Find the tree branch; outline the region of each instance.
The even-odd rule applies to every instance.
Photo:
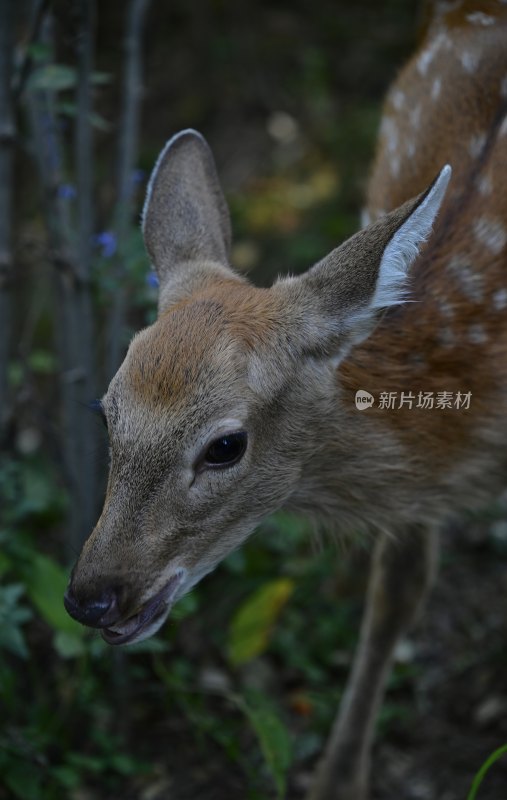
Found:
[[[15,128],[11,87],[13,68],[14,30],[14,4],[9,0],[1,0],[0,5],[0,17],[2,21],[0,27],[0,439],[9,417],[8,382],[7,370],[10,346],[10,323],[11,307],[10,287],[12,275],[12,186]]]
[[[112,376],[117,369],[121,360],[124,343],[124,334],[127,296],[125,285],[126,270],[125,263],[125,251],[132,214],[132,199],[133,191],[132,176],[138,148],[139,123],[142,88],[142,37],[146,15],[151,0],[130,0],[124,43],[125,61],[123,92],[123,106],[120,131],[117,186],[117,201],[114,222],[114,227],[117,239],[116,276],[117,284],[110,318],[109,332],[108,375]]]
[[[88,402],[96,396],[95,379],[96,372],[93,310],[91,293],[92,239],[94,228],[94,173],[92,111],[92,79],[95,21],[95,0],[76,0],[78,15],[78,30],[76,42],[78,71],[77,86],[77,113],[75,135],[75,155],[77,199],[77,238],[76,261],[80,280],[76,290],[76,300],[80,334],[74,360],[81,365],[83,372],[81,387],[82,393]],[[79,428],[80,438],[79,448],[81,455],[80,478],[80,490],[83,502],[82,506],[81,539],[88,535],[95,523],[98,510],[98,481],[94,462],[97,445],[97,429],[92,415],[81,414],[75,421]]]
[[[78,551],[91,530],[97,509],[94,451],[97,441],[97,430],[83,406],[94,397],[91,389],[94,379],[94,347],[90,286],[92,211],[92,144],[90,131],[85,130],[90,125],[90,88],[93,36],[93,0],[76,0],[80,13],[80,29],[78,37],[78,72],[76,138],[76,168],[78,187],[77,231],[72,212],[73,195],[64,179],[62,166],[64,149],[56,111],[55,93],[49,90],[32,90],[26,95],[30,116],[34,154],[44,195],[44,207],[50,255],[55,271],[55,333],[60,363],[60,390],[62,417],[61,445],[70,497],[67,540],[69,555]],[[41,26],[41,40],[51,48],[53,44],[52,19],[48,13]]]
[[[13,77],[12,88],[14,99],[18,100],[24,89],[33,64],[33,58],[31,52],[31,47],[38,39],[40,35],[40,31],[45,15],[49,8],[50,0],[36,0],[32,9],[28,35],[20,63]]]

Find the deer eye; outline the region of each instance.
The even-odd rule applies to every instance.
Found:
[[[246,432],[237,432],[222,436],[211,443],[204,455],[203,461],[205,466],[212,467],[228,467],[239,461],[244,454],[247,446],[247,436]]]

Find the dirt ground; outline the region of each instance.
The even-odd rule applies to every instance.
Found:
[[[411,708],[410,725],[392,729],[376,747],[373,769],[373,799],[378,800],[463,800],[467,797],[474,775],[490,753],[507,742],[507,580],[505,551],[507,524],[499,520],[491,524],[475,525],[451,531],[445,538],[440,573],[423,617],[410,638],[421,671],[414,681],[412,698],[408,699]],[[489,771],[478,793],[479,800],[504,800],[507,796],[507,760],[504,756]]]

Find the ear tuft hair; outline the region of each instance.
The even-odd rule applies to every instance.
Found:
[[[420,246],[428,239],[435,219],[446,191],[452,172],[450,165],[445,165],[425,196],[409,217],[400,227],[393,236],[385,249],[381,260],[376,288],[370,305],[370,309],[380,309],[407,301],[407,281],[408,271],[418,255]]]

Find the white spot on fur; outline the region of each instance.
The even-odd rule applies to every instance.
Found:
[[[431,92],[431,96],[432,100],[437,100],[440,95],[442,82],[440,77],[436,77],[438,78],[435,78],[432,84]]]
[[[487,27],[495,24],[496,20],[495,18],[489,15],[482,12],[478,11],[466,15],[466,20],[472,24]]]
[[[434,57],[435,53],[431,48],[423,51],[419,57],[417,61],[417,68],[420,74],[424,76],[427,72],[430,64]]]
[[[449,320],[453,319],[454,313],[454,309],[452,305],[448,301],[440,298],[437,302],[437,306],[442,316]]]
[[[463,0],[441,0],[436,6],[435,12],[440,16],[445,14],[460,7]]]
[[[466,256],[454,255],[448,263],[447,269],[456,281],[461,291],[470,302],[477,303],[482,302],[484,295],[484,280],[483,275],[472,268]]]
[[[445,327],[438,332],[437,337],[440,343],[445,347],[451,347],[455,342],[455,335],[453,330],[449,327]]]
[[[381,125],[380,134],[386,139],[387,150],[391,153],[396,151],[398,144],[399,136],[396,124],[393,118],[387,116],[383,118]]]
[[[503,310],[507,308],[507,289],[503,288],[498,290],[493,294],[492,299],[493,306],[495,310],[499,311]]]
[[[418,128],[420,124],[422,112],[422,109],[420,105],[416,105],[410,112],[409,117],[410,124],[415,128]]]
[[[498,133],[499,136],[503,136],[507,135],[507,115],[506,115],[503,120],[500,126]]]
[[[480,154],[484,147],[486,140],[486,134],[482,133],[473,136],[469,141],[468,148],[470,154],[473,158],[477,158]]]
[[[400,157],[396,154],[392,154],[390,161],[390,170],[393,177],[399,177],[400,171]]]
[[[413,158],[415,156],[416,152],[416,144],[414,140],[413,140],[408,139],[406,143],[406,151],[409,158]]]
[[[443,169],[423,201],[419,204],[396,232],[385,249],[380,265],[376,289],[371,304],[371,308],[383,308],[403,301],[408,270],[418,255],[420,245],[428,238],[448,185],[451,175],[451,167],[447,164]]]
[[[464,50],[459,56],[461,64],[467,73],[473,73],[477,69],[480,59],[480,53],[468,50]]]
[[[482,175],[477,182],[477,187],[480,194],[485,197],[490,195],[493,191],[493,187],[491,179],[489,175]]]
[[[422,51],[417,60],[417,68],[419,72],[423,76],[427,74],[429,66],[434,59],[439,50],[449,45],[449,40],[447,36],[444,32],[440,32],[433,40],[427,48]]]
[[[488,341],[488,337],[485,331],[483,326],[480,324],[474,324],[469,327],[467,334],[467,338],[470,343],[475,344],[483,344]]]
[[[507,231],[503,224],[497,220],[485,217],[481,217],[475,222],[473,227],[475,236],[479,242],[485,246],[489,251],[495,255],[499,254],[503,249],[507,242]]]
[[[397,89],[391,93],[391,101],[393,106],[396,110],[400,110],[403,106],[405,101],[405,95],[401,90]]]

